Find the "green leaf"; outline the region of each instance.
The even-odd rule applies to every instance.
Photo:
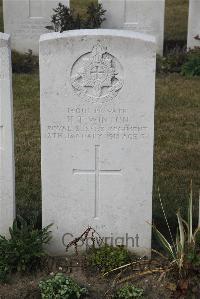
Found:
[[[172,246],[170,244],[161,232],[153,225],[153,230],[156,236],[160,242],[164,249],[170,257],[171,259],[176,260],[176,255],[173,250]]]

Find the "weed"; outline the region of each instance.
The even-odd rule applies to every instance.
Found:
[[[200,47],[198,47],[193,50],[190,50],[188,53],[186,62],[183,65],[181,69],[181,74],[185,76],[191,77],[196,76],[200,76]]]
[[[37,71],[39,67],[39,61],[38,57],[33,55],[31,50],[24,54],[19,53],[16,51],[12,51],[12,69],[14,73],[32,73]]]
[[[87,293],[88,293],[86,288],[83,288],[78,285],[75,281],[68,277],[67,277],[62,273],[58,273],[53,276],[53,277],[46,280],[42,281],[39,283],[39,287],[41,291],[42,299],[55,299],[53,298],[62,299],[67,299],[65,298],[72,299],[79,299],[84,298]]]
[[[28,224],[23,218],[19,217],[14,221],[12,228],[9,229],[10,233],[10,238],[7,240],[4,236],[0,236],[0,276],[1,280],[5,280],[8,273],[15,272],[26,272],[36,270],[41,264],[42,258],[47,255],[44,250],[43,245],[48,243],[50,239],[50,234],[49,230],[50,226],[48,226],[40,230],[35,228],[33,224]]]
[[[126,248],[122,246],[113,247],[106,244],[105,244],[101,246],[102,247],[92,249],[89,253],[87,259],[90,266],[96,269],[102,273],[105,273],[110,271],[115,268],[119,267],[127,263],[131,260],[131,258],[130,254]]]
[[[125,299],[140,298],[142,297],[144,292],[143,290],[144,289],[138,288],[130,284],[126,284],[126,285],[119,289],[116,293],[113,298],[116,299]]]

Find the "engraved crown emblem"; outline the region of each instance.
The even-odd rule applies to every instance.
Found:
[[[115,98],[119,91],[123,86],[123,81],[118,75],[121,70],[121,66],[117,60],[111,55],[107,52],[105,47],[104,47],[98,42],[93,48],[91,52],[84,55],[80,57],[72,67],[71,78],[71,83],[74,90],[78,95],[88,101],[98,103],[102,103],[107,102]]]

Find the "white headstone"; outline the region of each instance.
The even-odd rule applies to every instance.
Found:
[[[189,3],[189,11],[188,26],[188,30],[187,47],[189,48],[200,47],[200,0],[190,0]]]
[[[8,235],[8,228],[12,225],[15,215],[14,185],[14,165],[13,142],[13,124],[12,107],[13,103],[12,86],[11,56],[10,49],[10,37],[6,34],[0,33],[0,235]]]
[[[102,3],[103,8],[107,10],[106,15],[105,13],[106,21],[102,25],[103,28],[120,29],[126,29],[133,30],[139,32],[150,34],[156,37],[157,45],[157,53],[161,55],[163,54],[164,30],[165,8],[165,0],[99,0],[99,3]]]
[[[23,53],[28,51],[29,49],[33,51],[34,54],[38,54],[39,48],[39,39],[40,35],[44,33],[49,32],[45,27],[51,25],[51,16],[54,14],[53,9],[57,7],[58,3],[61,2],[66,5],[68,5],[70,1],[66,0],[59,1],[57,0],[3,0],[4,29],[5,32],[11,34],[11,48]]]
[[[151,226],[146,222],[151,222],[152,216],[152,188],[153,166],[154,122],[155,77],[155,39],[151,36],[124,30],[108,30],[81,30],[43,35],[40,41],[41,114],[42,172],[43,226],[54,223],[53,232],[53,240],[49,247],[50,252],[54,254],[62,254],[66,251],[61,239],[65,236],[64,244],[78,236],[89,226],[93,227],[103,238],[112,238],[112,243],[116,244],[124,241],[125,245],[141,254],[150,254],[151,242]]]

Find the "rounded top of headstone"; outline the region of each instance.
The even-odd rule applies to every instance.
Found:
[[[141,40],[145,42],[149,42],[155,45],[156,41],[156,40],[154,36],[147,34],[136,32],[130,30],[126,30],[106,29],[82,29],[80,30],[73,30],[65,31],[61,33],[57,32],[44,34],[40,36],[40,43],[43,42],[52,40],[56,40],[65,38],[76,37],[105,36],[115,37],[130,38],[138,40]]]
[[[0,32],[0,47],[4,47],[9,45],[10,43],[10,35]]]

